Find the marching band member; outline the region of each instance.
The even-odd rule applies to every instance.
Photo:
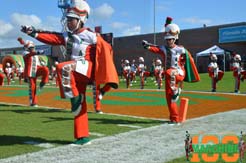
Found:
[[[132,86],[132,83],[136,83],[136,78],[137,66],[135,62],[135,59],[133,59],[131,65],[131,72],[130,70],[131,77],[131,81],[130,86]]]
[[[156,82],[157,81],[154,73],[156,61],[156,59],[152,59],[152,63],[150,67],[150,71],[151,81],[152,79],[155,84]]]
[[[41,81],[39,85],[39,89],[42,89],[47,82],[48,84],[49,78],[49,70],[47,66],[42,66],[40,63],[39,58],[35,49],[35,46],[33,42],[28,40],[25,42],[22,38],[18,38],[18,41],[23,45],[25,50],[23,54],[23,58],[25,63],[24,76],[24,77],[28,79],[29,87],[29,96],[30,106],[37,107],[37,101],[38,103],[37,96],[37,84],[36,84],[38,76],[39,77],[41,77]]]
[[[129,88],[130,83],[131,79],[131,67],[129,61],[130,60],[125,60],[123,70],[123,76],[125,77],[126,83],[126,88]]]
[[[124,59],[121,59],[120,68],[120,73],[121,79],[122,79],[124,75],[123,76],[123,71],[125,63],[124,64]]]
[[[6,66],[4,72],[7,78],[7,84],[10,85],[11,79],[12,81],[14,77],[14,73],[13,68],[12,68],[10,63],[8,62],[7,61]]]
[[[24,69],[21,65],[21,64],[18,63],[17,72],[17,76],[19,79],[19,84],[21,85],[22,84],[22,80],[24,77]]]
[[[56,66],[57,66],[59,62],[57,61],[54,62],[54,67],[52,64],[51,73],[51,80],[52,82],[55,78],[55,82],[57,88],[58,86],[58,82],[57,73]]]
[[[179,116],[177,102],[181,93],[181,89],[178,84],[184,80],[190,82],[195,82],[200,80],[200,78],[195,65],[192,57],[190,53],[182,46],[176,44],[177,39],[180,32],[178,25],[171,23],[172,19],[173,18],[167,17],[165,27],[164,38],[166,42],[166,46],[159,46],[151,44],[144,40],[142,42],[144,48],[154,53],[160,54],[163,58],[165,70],[165,85],[166,99],[168,106],[170,114],[170,123],[168,123],[172,125],[179,124]]]
[[[238,144],[239,158],[240,163],[242,163],[244,156],[244,154],[246,150],[246,144],[244,140],[243,139],[243,132],[241,131],[240,139]]]
[[[4,75],[1,67],[0,70],[0,86],[3,86],[4,84]]]
[[[71,3],[66,10],[64,14],[63,24],[66,31],[62,33],[38,31],[33,27],[22,26],[22,31],[34,37],[41,42],[52,45],[62,45],[66,47],[66,55],[65,62],[62,62],[57,65],[57,72],[59,84],[61,98],[70,98],[71,104],[71,109],[74,116],[74,136],[76,140],[73,144],[85,144],[90,142],[89,133],[87,109],[86,98],[86,88],[90,81],[95,81],[97,85],[108,83],[112,88],[118,88],[118,77],[113,60],[113,53],[111,45],[104,41],[100,34],[93,32],[89,29],[84,27],[90,13],[90,8],[86,1],[82,0],[72,0]]]
[[[209,75],[211,78],[211,82],[212,92],[216,92],[216,88],[217,82],[223,78],[224,72],[220,70],[219,69],[217,62],[217,56],[214,54],[210,53],[210,62],[208,66],[208,71]]]
[[[144,89],[144,86],[146,78],[147,77],[150,75],[150,72],[146,71],[147,68],[145,64],[144,63],[144,59],[143,57],[139,57],[138,62],[139,60],[138,69],[137,68],[140,79],[140,83],[141,87],[139,88]]]
[[[162,63],[160,59],[157,59],[155,64],[154,73],[156,80],[156,85],[158,85],[158,89],[160,89],[162,85],[162,81],[163,71]]]
[[[193,151],[192,142],[192,138],[191,138],[189,133],[187,130],[186,133],[185,146],[186,158],[188,162],[189,160],[189,158],[191,154]]]
[[[246,71],[242,69],[241,64],[241,56],[238,54],[234,54],[233,59],[231,66],[231,70],[233,71],[233,76],[235,80],[235,87],[234,92],[236,93],[240,93],[240,80],[243,81],[244,81],[245,78],[246,80]]]

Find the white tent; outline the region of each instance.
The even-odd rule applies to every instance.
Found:
[[[226,52],[225,50],[221,48],[216,45],[213,46],[207,49],[196,54],[196,65],[197,63],[197,58],[199,57],[203,57],[211,55],[209,54],[212,53],[216,55],[223,55],[224,65],[223,64],[224,68],[224,72],[225,70],[225,56]]]

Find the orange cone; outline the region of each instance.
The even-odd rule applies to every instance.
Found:
[[[187,98],[182,98],[180,99],[180,103],[179,118],[179,122],[181,122],[181,123],[185,121],[186,119],[188,107],[189,99]]]

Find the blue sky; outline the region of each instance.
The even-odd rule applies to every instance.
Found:
[[[115,37],[143,34],[149,33],[153,33],[154,29],[154,21],[155,23],[155,32],[162,32],[166,17],[170,15],[173,19],[173,23],[179,24],[180,29],[189,29],[202,27],[204,23],[208,26],[241,22],[246,22],[246,14],[245,10],[246,2],[245,0],[235,0],[231,1],[225,0],[221,0],[217,1],[213,0],[206,0],[202,1],[196,0],[87,0],[91,8],[91,14],[87,23],[86,26],[94,29],[95,26],[102,26],[102,30],[104,33],[113,32]],[[33,25],[34,27],[57,31],[61,31],[60,19],[62,15],[61,11],[57,6],[57,0],[1,0],[0,5],[0,48],[15,47],[19,46],[16,38],[20,36],[26,39],[30,39],[30,37],[24,35],[19,31],[21,25]],[[155,17],[154,14],[154,1],[155,3]],[[41,43],[35,42],[37,44]]]

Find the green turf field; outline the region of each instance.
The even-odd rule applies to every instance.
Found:
[[[74,141],[73,132],[73,116],[70,111],[64,110],[56,110],[40,108],[23,107],[11,105],[5,105],[1,104],[0,107],[0,134],[0,158],[4,158],[8,157],[36,151],[46,148],[41,145],[48,143],[52,147],[68,144]],[[89,124],[91,139],[113,135],[129,131],[161,124],[163,121],[144,119],[136,118],[132,118],[124,116],[120,116],[112,115],[89,113]],[[135,127],[129,127],[126,125],[137,126]]]
[[[74,141],[73,132],[73,115],[68,110],[56,110],[41,108],[34,108],[9,105],[2,105],[0,107],[0,154],[0,158],[4,158],[31,152],[42,150],[46,148],[45,144],[49,144],[50,148],[62,145],[68,144]],[[144,128],[156,125],[160,125],[163,121],[127,117],[123,116],[108,115],[104,114],[103,115],[91,113],[89,113],[89,121],[91,136],[92,140],[98,138],[138,129],[138,127]],[[184,83],[184,91],[211,91],[210,80],[207,73],[199,75],[201,76],[201,81],[196,83]],[[224,78],[217,85],[217,91],[220,92],[228,92],[226,93],[234,92],[234,79],[232,76],[232,72],[225,72]],[[145,89],[157,89],[151,77],[148,77]],[[241,84],[241,93],[246,94],[246,81]],[[140,89],[139,80],[137,76],[137,83],[128,89]],[[172,163],[179,163],[185,161],[185,156],[172,161]],[[125,89],[125,84],[124,80],[120,80],[120,85],[119,89]],[[137,126],[136,128],[128,127],[123,125],[128,125]],[[13,84],[18,85],[17,79]]]
[[[208,73],[204,73],[200,74],[200,76],[201,80],[199,82],[191,83],[184,82],[184,89],[182,90],[189,91],[211,91],[211,79],[208,75]],[[232,75],[232,72],[225,72],[223,79],[217,83],[217,92],[225,92],[230,93],[234,92],[234,79]],[[148,77],[144,88],[147,89],[157,89],[157,85],[156,87],[153,79],[152,81],[152,77]],[[242,82],[241,83],[240,92],[242,93],[246,93],[246,81]],[[133,82],[133,86],[128,89],[140,89],[139,80],[138,75],[137,78],[137,82],[135,85]],[[120,82],[120,88],[126,88],[125,83],[122,78]],[[164,85],[164,82],[166,81],[163,81],[163,85]],[[164,89],[164,86],[161,87]]]

